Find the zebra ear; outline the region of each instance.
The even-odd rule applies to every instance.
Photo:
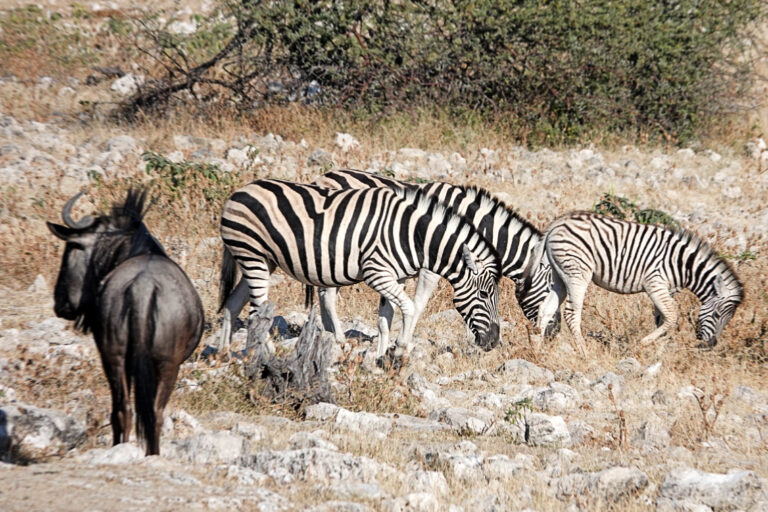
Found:
[[[722,275],[717,275],[714,281],[714,288],[717,296],[722,297],[725,295],[725,287]]]
[[[477,265],[475,259],[475,255],[471,251],[465,243],[462,247],[462,253],[465,263],[471,271],[475,274],[479,274],[479,269]]]

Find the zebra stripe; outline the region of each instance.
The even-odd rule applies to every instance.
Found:
[[[248,286],[252,313],[268,300],[269,275],[277,266],[295,279],[310,285],[326,287],[344,286],[363,281],[400,308],[404,317],[404,327],[397,344],[408,347],[413,332],[412,325],[413,303],[404,292],[401,281],[418,273],[420,269],[427,269],[448,279],[455,291],[454,304],[476,336],[474,341],[488,350],[498,343],[497,281],[500,275],[499,259],[495,250],[467,221],[420,192],[377,188],[350,190],[335,190],[277,180],[260,180],[247,185],[233,194],[224,206],[221,223],[221,233],[225,246],[238,263]],[[386,338],[380,336],[379,355],[386,349]],[[222,289],[224,297],[232,290]]]
[[[526,318],[536,325],[539,309],[550,291],[552,281],[551,270],[547,259],[542,260],[541,268],[533,274],[532,281],[524,290],[522,283],[524,272],[533,256],[534,248],[542,238],[541,232],[505,204],[481,188],[454,185],[442,182],[434,182],[416,185],[358,170],[345,169],[327,172],[314,181],[315,185],[335,189],[385,187],[410,190],[419,189],[425,194],[435,198],[458,214],[467,218],[500,254],[503,275],[516,282],[516,297]],[[437,279],[420,274],[416,299],[417,318],[437,283]],[[543,329],[548,336],[553,336],[559,329],[559,314]],[[330,300],[335,300],[335,292],[330,292]],[[335,305],[325,307],[335,311]],[[329,302],[327,297],[321,304]],[[383,312],[391,314],[391,309]]]
[[[586,352],[580,329],[581,315],[585,291],[590,280],[602,288],[622,294],[647,292],[654,304],[657,328],[640,342],[644,345],[657,341],[677,323],[677,310],[672,294],[683,288],[689,288],[702,303],[696,336],[711,348],[743,299],[742,284],[728,263],[714,253],[707,243],[688,230],[676,230],[617,219],[587,212],[574,212],[556,219],[547,230],[543,247],[554,270],[553,290],[542,309],[542,323],[567,296],[564,315],[580,351]]]

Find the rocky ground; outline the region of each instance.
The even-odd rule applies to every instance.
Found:
[[[85,101],[117,101],[132,88],[129,79],[100,78],[94,82],[75,72],[72,76],[21,78],[6,73],[0,80],[0,246],[0,461],[0,510],[156,510],[209,509],[353,511],[632,510],[768,510],[768,337],[767,232],[768,152],[761,138],[727,148],[586,147],[532,150],[509,144],[403,144],[403,136],[377,139],[362,133],[336,133],[320,126],[301,134],[287,127],[283,135],[231,122],[215,129],[183,122],[122,126],[104,122],[81,109]],[[255,399],[238,357],[226,366],[215,355],[217,340],[218,215],[228,187],[266,176],[309,182],[326,169],[350,166],[410,179],[439,179],[485,186],[541,227],[566,210],[591,208],[606,191],[668,213],[683,226],[695,230],[732,263],[745,284],[746,298],[714,352],[697,351],[692,327],[698,305],[689,293],[679,295],[681,325],[665,342],[661,353],[640,350],[635,342],[652,329],[651,305],[645,296],[620,297],[590,287],[584,317],[590,358],[581,361],[572,351],[565,331],[539,354],[530,350],[527,326],[508,282],[501,289],[502,347],[486,353],[472,347],[446,285],[440,286],[417,329],[417,348],[400,371],[381,372],[373,363],[376,296],[360,285],[342,291],[339,308],[349,341],[333,348],[330,376],[337,404],[317,404],[298,411]],[[136,442],[111,447],[108,392],[93,341],[52,315],[52,292],[61,253],[61,244],[48,233],[44,221],[55,221],[66,198],[82,188],[88,192],[77,208],[78,214],[105,208],[131,184],[149,185],[160,198],[146,219],[148,226],[190,275],[204,300],[208,323],[203,343],[182,371],[164,423],[161,456],[146,458]],[[277,272],[271,297],[277,305],[275,344],[279,353],[289,352],[306,317],[302,287]],[[147,167],[147,150],[171,163],[210,165],[218,179],[175,183]],[[235,333],[233,352],[243,351],[245,331]]]

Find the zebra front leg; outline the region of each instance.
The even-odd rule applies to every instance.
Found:
[[[565,299],[567,294],[565,285],[557,273],[553,273],[552,284],[552,288],[540,305],[538,310],[536,327],[538,328],[538,333],[532,338],[534,347],[532,347],[536,352],[540,351],[543,338],[546,334],[546,330],[557,314],[562,303]]]
[[[441,276],[440,275],[425,269],[421,269],[418,276],[416,289],[413,301],[414,307],[413,320],[412,320],[414,328],[424,310],[426,305],[438,284]]]
[[[410,348],[411,339],[413,331],[413,322],[414,306],[412,301],[405,292],[402,284],[396,277],[391,275],[388,271],[374,268],[364,270],[364,281],[384,298],[398,306],[402,312],[403,316],[403,325],[400,337],[398,337],[397,344],[402,347]],[[383,332],[379,331],[379,342],[377,352],[377,357],[383,356],[388,348],[388,331]],[[380,322],[379,327],[383,326]]]
[[[586,358],[587,354],[585,341],[581,332],[581,318],[583,307],[583,303],[587,288],[590,279],[580,276],[579,278],[570,280],[565,282],[567,293],[564,310],[564,317],[572,333],[574,342],[574,348],[579,352],[582,357]]]
[[[651,299],[654,305],[654,313],[656,329],[646,336],[640,342],[640,346],[647,346],[655,342],[662,337],[677,324],[677,310],[676,305],[667,285],[662,282],[652,282],[645,286],[645,288]]]
[[[342,345],[346,340],[343,330],[340,323],[336,308],[338,293],[338,287],[325,288],[321,287],[318,291],[321,315],[322,320],[325,330],[334,333],[335,340]]]
[[[221,336],[219,342],[219,352],[224,356],[226,360],[230,360],[230,349],[232,333],[234,326],[239,314],[248,302],[249,298],[249,287],[245,278],[241,278],[235,288],[226,300],[223,306],[223,311],[221,332]]]

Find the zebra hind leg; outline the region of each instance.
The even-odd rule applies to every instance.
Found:
[[[237,285],[225,302],[223,306],[221,333],[218,350],[224,360],[229,362],[230,358],[230,348],[232,333],[239,314],[248,302],[249,296],[249,289],[247,281],[242,277]]]

